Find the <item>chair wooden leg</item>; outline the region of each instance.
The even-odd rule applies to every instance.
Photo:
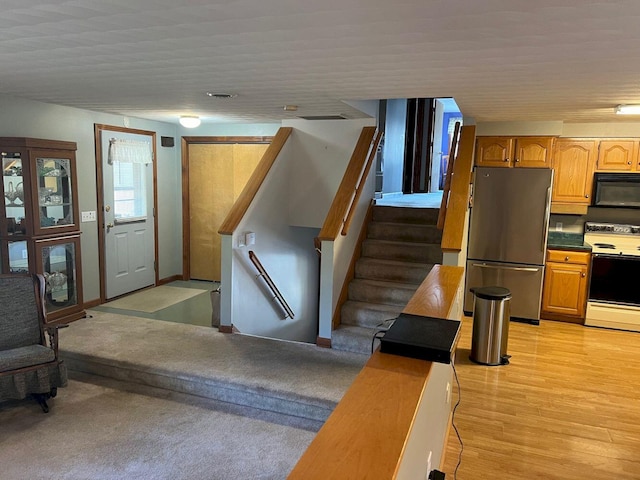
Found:
[[[44,413],[48,413],[49,411],[49,407],[47,403],[47,395],[45,394],[33,394],[33,396],[38,403],[41,407]]]

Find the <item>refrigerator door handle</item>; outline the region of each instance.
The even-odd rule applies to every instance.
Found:
[[[534,267],[519,267],[501,266],[491,265],[485,264],[475,263],[471,265],[474,267],[494,269],[505,270],[519,271],[528,272],[537,272],[541,269]]]
[[[552,187],[550,186],[547,190],[544,223],[544,227],[542,232],[541,245],[541,251],[545,252],[546,246],[547,235],[548,231],[550,218],[550,209],[551,195]]]

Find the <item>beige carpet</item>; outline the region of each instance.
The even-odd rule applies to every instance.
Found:
[[[175,287],[163,285],[129,295],[125,297],[103,304],[106,307],[152,313],[163,309],[205,292],[206,290],[187,288]]]

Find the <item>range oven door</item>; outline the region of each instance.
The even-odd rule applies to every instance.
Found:
[[[640,306],[640,290],[637,283],[640,278],[640,256],[607,255],[603,254],[594,254],[592,258],[591,273],[591,280],[589,290],[589,301],[627,305]]]

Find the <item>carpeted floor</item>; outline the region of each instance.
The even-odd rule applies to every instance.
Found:
[[[51,412],[45,416],[34,401],[0,402],[0,478],[4,480],[43,479],[83,480],[88,479],[209,479],[284,479],[369,357],[361,355],[318,348],[314,345],[278,341],[242,335],[225,335],[212,328],[149,318],[147,313],[131,313],[102,306],[88,312],[92,317],[74,322],[59,333],[61,354],[70,369],[70,383],[50,402]],[[210,295],[198,295],[163,310],[169,312],[198,298]]]
[[[222,334],[212,328],[152,320],[143,318],[91,310],[92,318],[76,321],[60,332],[60,345],[61,355],[71,368],[89,373],[111,376],[126,381],[140,381],[164,388],[174,388],[178,391],[189,391],[197,388],[200,395],[261,408],[282,408],[274,411],[323,420],[341,398],[368,358],[363,355],[320,348],[310,344],[274,340],[243,335]],[[263,403],[252,403],[260,399]]]
[[[67,388],[60,389],[57,398],[50,400],[51,412],[45,415],[34,401],[0,402],[0,477],[4,480],[90,480],[152,480],[156,479],[191,480],[284,479],[293,467],[314,436],[321,424],[301,419],[114,380],[74,372]]]

